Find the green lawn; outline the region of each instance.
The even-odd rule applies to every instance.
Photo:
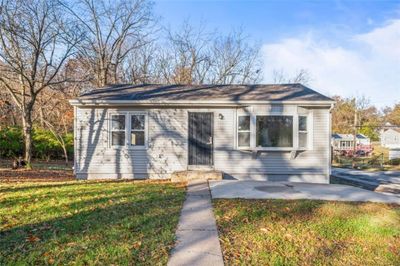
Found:
[[[141,264],[162,265],[167,263],[169,250],[174,246],[175,232],[185,193],[185,187],[181,184],[144,182],[95,182],[72,181],[68,182],[46,182],[0,183],[0,265],[44,265],[48,264],[69,265],[108,265],[112,264],[121,265],[134,265]]]
[[[225,263],[229,265],[368,265],[400,265],[400,207],[393,205],[366,203],[333,202],[304,200],[213,200],[215,211]]]

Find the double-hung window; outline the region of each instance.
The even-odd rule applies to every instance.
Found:
[[[146,114],[142,112],[125,112],[119,113],[111,114],[110,135],[110,145],[113,147],[122,147],[141,148],[146,147],[147,137],[146,131],[147,129],[147,121]]]
[[[114,146],[125,146],[126,130],[126,115],[124,114],[114,114],[116,115],[111,115],[111,145]]]
[[[251,135],[250,128],[250,116],[246,115],[244,116],[238,116],[238,131],[237,129],[238,138],[237,136],[238,142],[238,147],[241,148],[246,147],[250,147],[250,139]]]
[[[304,149],[308,147],[308,129],[307,120],[307,116],[299,116],[298,119],[298,142],[299,148],[300,148]]]
[[[133,146],[145,146],[145,114],[132,114],[131,117],[131,134],[130,145]]]

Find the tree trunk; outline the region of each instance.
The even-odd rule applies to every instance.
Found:
[[[62,145],[62,148],[64,153],[65,161],[65,165],[68,166],[68,161],[69,157],[68,159],[68,153],[66,149],[65,145],[66,144]]]
[[[31,169],[32,168],[31,164],[32,154],[32,124],[31,113],[32,112],[28,111],[23,115],[23,131],[25,148],[24,161],[25,159],[27,169]]]

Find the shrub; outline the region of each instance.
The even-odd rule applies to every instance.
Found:
[[[44,159],[48,160],[52,158],[64,158],[64,154],[61,145],[50,131],[42,128],[35,128],[32,133],[33,147],[33,152],[32,156],[35,158]],[[0,157],[5,158],[14,158],[23,155],[24,147],[22,128],[18,127],[7,127],[0,130]],[[73,133],[68,133],[63,136],[69,158],[71,158],[73,154]]]
[[[396,159],[392,159],[387,161],[387,164],[392,165],[400,165],[400,158],[394,158]]]
[[[0,130],[0,157],[13,158],[20,156],[23,154],[23,148],[24,150],[23,142],[23,138],[22,129],[18,127],[6,127]]]
[[[47,130],[40,128],[35,128],[33,134],[33,157],[43,159],[49,160],[51,157],[55,158],[61,152],[62,155],[62,147],[52,133],[48,130]]]

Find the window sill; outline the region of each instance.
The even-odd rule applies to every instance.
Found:
[[[292,147],[284,148],[260,148],[242,147],[238,147],[237,149],[241,151],[261,152],[287,152],[298,151],[300,152],[309,150],[309,148],[296,148]]]
[[[112,146],[109,148],[116,150],[145,150],[149,148],[146,146]]]

